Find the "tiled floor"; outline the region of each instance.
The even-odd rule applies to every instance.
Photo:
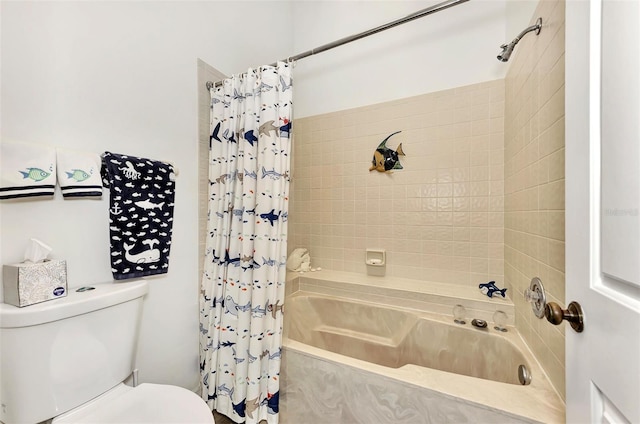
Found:
[[[229,418],[224,415],[218,413],[214,411],[213,413],[215,421],[215,424],[234,424],[236,423]],[[264,421],[259,422],[262,424],[266,424],[266,421],[262,420]]]
[[[234,424],[236,423],[229,418],[224,415],[220,414],[216,412],[213,412],[214,417],[215,421],[215,424]]]

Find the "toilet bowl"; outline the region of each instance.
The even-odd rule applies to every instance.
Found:
[[[132,387],[124,384],[135,370],[134,360],[144,297],[149,289],[145,280],[134,280],[129,282],[97,284],[90,290],[70,291],[66,297],[22,308],[0,303],[0,406],[0,424],[30,424],[53,420],[52,423],[113,424],[175,423],[214,424],[213,415],[206,402],[193,392],[177,386],[145,383]]]
[[[143,383],[134,388],[123,384],[119,385],[102,395],[75,409],[61,415],[53,419],[52,424],[84,424],[88,423],[97,424],[162,424],[166,423],[195,424],[210,424],[214,423],[213,415],[206,404],[199,396],[189,390],[175,386],[156,384]]]

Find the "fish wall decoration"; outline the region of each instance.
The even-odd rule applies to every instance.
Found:
[[[369,171],[377,170],[379,172],[388,172],[397,169],[403,169],[403,168],[399,161],[399,155],[406,156],[402,149],[402,143],[400,143],[395,151],[394,151],[386,146],[387,141],[394,135],[399,133],[402,131],[397,131],[386,137],[379,145],[374,152],[372,161],[372,165],[369,169]]]

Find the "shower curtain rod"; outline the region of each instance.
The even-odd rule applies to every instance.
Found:
[[[470,0],[448,0],[427,8],[418,11],[404,17],[368,30],[349,36],[340,39],[289,57],[282,61],[296,61],[346,44],[369,36],[411,21],[446,9],[468,1]],[[222,85],[221,81],[216,82],[206,81],[206,88],[209,89]],[[276,62],[269,65],[275,67]]]

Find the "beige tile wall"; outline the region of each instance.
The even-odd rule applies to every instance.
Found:
[[[531,24],[540,16],[543,20],[543,29],[537,37],[531,34],[524,37],[517,47],[506,78],[505,135],[505,283],[513,289],[513,299],[516,305],[516,325],[541,363],[556,389],[564,399],[565,392],[565,374],[564,325],[556,327],[534,316],[529,305],[524,301],[523,293],[534,276],[540,277],[545,287],[549,301],[554,301],[565,307],[564,290],[565,281],[564,258],[565,245],[564,238],[564,56],[564,1],[542,0],[532,18]]]
[[[384,248],[387,253],[387,275],[431,281],[471,284],[492,280],[503,284],[504,230],[503,136],[504,120],[504,80],[497,80],[365,107],[294,120],[294,146],[289,229],[289,251],[297,247],[310,248],[312,265],[337,270],[365,273],[365,248]],[[386,174],[368,170],[374,150],[387,135],[398,130],[403,131],[389,139],[388,146],[395,149],[401,142],[406,155],[400,160],[405,169]]]

